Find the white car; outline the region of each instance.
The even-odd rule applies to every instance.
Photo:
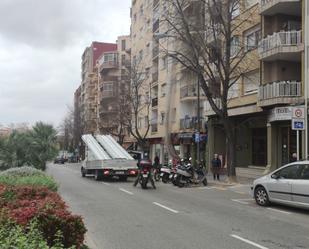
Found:
[[[309,209],[309,161],[299,161],[292,163],[288,164],[276,170],[269,174],[255,180],[251,188],[252,194],[258,205],[265,206],[269,205],[271,202],[289,205],[291,206]]]

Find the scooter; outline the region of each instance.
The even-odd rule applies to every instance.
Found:
[[[176,186],[181,187],[188,186],[192,184],[200,184],[202,183],[205,187],[207,184],[207,180],[206,176],[207,174],[206,170],[202,165],[198,165],[197,169],[196,167],[195,169],[190,163],[187,164],[181,167],[177,168]]]
[[[172,160],[170,160],[168,165],[166,166],[161,167],[160,172],[160,178],[161,178],[163,183],[167,183],[170,182],[170,176],[172,172]]]

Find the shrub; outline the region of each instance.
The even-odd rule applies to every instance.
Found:
[[[2,172],[0,172],[0,176],[17,176],[21,177],[28,176],[43,176],[46,174],[42,171],[29,166],[22,166],[24,167],[12,168],[11,168]]]
[[[4,171],[0,173],[0,184],[5,184],[11,186],[33,186],[46,187],[51,190],[53,191],[57,191],[58,187],[56,182],[55,181],[52,177],[48,176],[42,171],[29,167],[22,167],[20,168],[14,168]]]
[[[11,219],[19,225],[21,225],[25,227],[30,224],[33,219],[38,220],[38,227],[49,246],[53,246],[57,238],[57,234],[59,231],[62,233],[61,242],[65,247],[75,246],[80,247],[84,239],[84,235],[86,231],[84,224],[80,216],[72,215],[67,209],[65,203],[57,193],[51,191],[46,188],[19,187],[5,186],[4,187],[0,185],[0,209],[7,217]]]
[[[25,228],[21,227],[10,221],[5,221],[0,228],[0,249],[10,249],[14,248],[23,249],[61,249],[65,248],[61,242],[62,236],[60,232],[58,232],[53,246],[49,247],[40,230],[39,231],[38,221],[34,220]],[[76,247],[71,247],[72,249]]]

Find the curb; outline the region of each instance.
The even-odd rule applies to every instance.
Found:
[[[85,245],[86,245],[91,249],[99,249],[96,244],[89,235],[89,233],[86,233],[85,238]]]

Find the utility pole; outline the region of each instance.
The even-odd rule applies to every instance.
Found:
[[[200,122],[200,82],[199,77],[198,75],[197,86],[197,118],[198,122],[197,127],[197,139],[198,137],[197,142],[197,161],[200,165],[200,129],[201,131]]]

